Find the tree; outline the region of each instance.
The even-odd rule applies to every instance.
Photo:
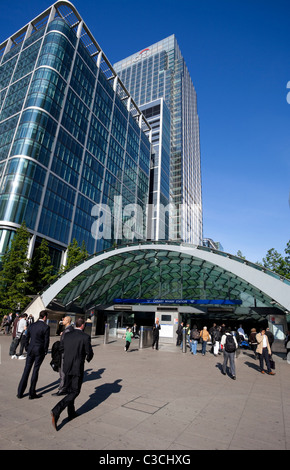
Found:
[[[76,241],[75,237],[68,247],[67,259],[67,263],[66,266],[62,266],[61,272],[62,271],[63,272],[68,270],[79,263],[84,260],[88,257],[88,254],[84,241],[83,241],[81,246],[79,246],[77,240]]]
[[[285,260],[285,273],[286,271],[285,277],[290,278],[290,240],[289,240],[284,251],[285,251],[286,255]]]
[[[2,263],[2,269],[0,272],[0,285],[1,305],[8,310],[21,310],[26,307],[30,301],[28,294],[31,288],[31,282],[29,282],[30,262],[27,258],[30,235],[26,227],[25,221],[17,230],[9,248],[3,256]]]
[[[244,255],[242,254],[241,250],[238,250],[237,255],[239,257],[243,259],[246,259]]]
[[[43,288],[49,284],[54,281],[57,276],[54,273],[54,267],[51,262],[51,258],[49,252],[49,248],[47,240],[42,239],[41,243],[35,250],[33,257],[31,261],[30,278],[32,285],[32,293],[35,294],[43,290]]]
[[[263,258],[263,263],[264,267],[269,269],[281,276],[285,277],[290,278],[290,240],[287,244],[286,249],[284,250],[287,256],[283,257],[280,253],[278,253],[276,249],[272,248],[268,251],[265,258]]]

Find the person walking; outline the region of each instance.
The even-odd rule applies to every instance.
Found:
[[[160,323],[159,325],[159,320],[157,317],[155,324],[153,326],[153,338],[152,349],[154,349],[155,344],[156,346],[156,350],[158,350],[159,338],[159,332],[161,328]]]
[[[178,326],[177,330],[176,331],[177,337],[176,346],[180,346],[182,341],[183,335],[183,322],[181,322]]]
[[[213,330],[212,338],[213,348],[213,352],[214,356],[218,356],[220,347],[220,344],[222,336],[221,332],[221,328],[222,327],[218,326]]]
[[[67,392],[67,395],[55,405],[51,411],[52,424],[57,432],[57,423],[61,413],[67,407],[69,421],[73,419],[77,416],[75,409],[75,400],[80,393],[84,374],[84,367],[85,361],[90,362],[94,355],[91,344],[91,339],[89,335],[84,332],[85,324],[85,320],[81,317],[76,319],[74,330],[68,334],[65,334],[60,346],[60,350],[64,355],[63,364],[64,362],[63,368],[65,375],[65,384]]]
[[[26,362],[23,374],[18,387],[17,397],[22,398],[27,386],[29,375],[34,365],[29,392],[29,399],[41,398],[42,395],[36,395],[36,386],[40,367],[48,351],[49,342],[50,328],[46,323],[47,319],[47,311],[44,310],[40,312],[38,321],[30,325],[27,331],[26,340],[26,347],[27,353]]]
[[[124,348],[125,352],[127,352],[131,344],[132,339],[133,335],[131,328],[128,328],[126,332],[124,337],[126,341],[126,343]]]
[[[138,328],[136,323],[135,322],[132,328],[133,337],[136,338],[138,335]]]
[[[238,344],[236,338],[232,335],[231,330],[230,328],[227,328],[224,335],[222,336],[221,340],[221,344],[223,347],[224,361],[222,367],[222,371],[223,375],[226,375],[226,368],[229,360],[231,379],[236,380],[235,356],[235,352],[238,347]]]
[[[210,335],[208,331],[206,326],[204,326],[203,329],[200,334],[200,337],[202,341],[202,355],[204,356],[206,353],[206,347],[207,343],[210,339]]]
[[[252,328],[250,333],[249,340],[249,344],[251,348],[255,355],[255,360],[258,357],[256,351],[257,347],[257,343],[256,336],[257,335],[256,328]]]
[[[12,340],[9,351],[9,355],[11,359],[13,359],[17,358],[16,351],[18,346],[20,342],[21,335],[20,332],[16,331],[18,330],[18,325],[20,321],[21,316],[17,313],[16,312],[16,316],[13,322],[12,331]]]
[[[191,354],[196,355],[197,355],[197,347],[198,341],[200,337],[200,333],[198,329],[197,330],[197,325],[193,325],[193,327],[190,334],[191,342]]]
[[[18,330],[22,331],[21,332],[20,343],[20,349],[18,359],[20,360],[24,360],[26,359],[26,355],[25,357],[24,353],[26,343],[27,327],[27,320],[28,316],[25,312],[21,317],[19,322],[18,325]]]
[[[61,356],[61,360],[59,369],[60,381],[58,389],[58,391],[52,395],[58,396],[67,394],[66,393],[65,386],[65,376],[63,368],[63,353],[59,356]],[[74,328],[71,323],[72,321],[71,316],[67,315],[63,318],[62,322],[64,329],[60,334],[60,343],[63,341],[65,333],[66,334],[71,332],[75,329]]]
[[[260,366],[260,370],[262,374],[266,374],[263,367],[264,363],[264,359],[267,367],[267,371],[268,375],[275,375],[275,373],[271,371],[270,361],[270,357],[272,354],[267,334],[265,328],[262,328],[260,332],[256,335],[257,345],[256,353],[259,355]]]
[[[34,324],[34,318],[32,314],[30,314],[27,319],[27,324],[28,328],[33,322]]]
[[[10,332],[13,322],[13,315],[11,311],[8,315],[7,319],[6,328],[5,326],[6,332],[6,334],[10,334]]]
[[[272,345],[274,342],[274,336],[272,332],[271,332],[269,327],[267,327],[265,331],[266,336],[267,335],[269,343],[271,349],[272,351]]]
[[[0,331],[3,331],[4,336],[6,333],[6,328],[8,316],[6,315],[4,315],[1,323]]]

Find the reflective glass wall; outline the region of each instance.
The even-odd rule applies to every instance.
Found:
[[[101,50],[91,51],[92,41],[82,20],[74,8],[67,16],[67,9],[73,8],[59,2],[38,18],[39,29],[35,31],[35,20],[23,30],[23,34],[15,35],[0,46],[0,254],[4,252],[11,239],[8,233],[24,221],[34,238],[46,238],[49,242],[64,250],[75,237],[80,245],[84,242],[89,253],[111,246],[114,241],[114,223],[122,225],[124,218],[122,210],[116,213],[115,197],[121,198],[123,209],[128,203],[138,204],[143,209],[148,201],[150,158],[150,143],[144,132],[141,112],[131,106],[131,96],[125,96],[122,88]],[[98,212],[93,208],[101,204],[106,205],[110,218],[103,220],[103,227],[108,222],[112,237],[102,237],[100,233],[91,232]],[[135,230],[143,239],[145,220]],[[73,27],[65,16],[75,19]]]
[[[171,127],[170,174],[170,198],[176,210],[173,210],[171,215],[172,233],[171,239],[178,239],[195,244],[202,244],[202,233],[203,229],[202,214],[201,176],[200,153],[199,124],[196,93],[188,70],[179,48],[176,38],[173,35],[157,43],[138,52],[127,58],[117,62],[114,66],[120,77],[139,106],[163,97],[170,111]]]
[[[170,237],[170,226],[169,222],[170,210],[170,186],[169,182],[170,174],[170,112],[163,98],[161,98],[140,106],[142,112],[148,121],[151,127],[152,137],[152,146],[153,150],[151,158],[150,175],[149,204],[148,208],[147,237],[148,240],[168,240]]]

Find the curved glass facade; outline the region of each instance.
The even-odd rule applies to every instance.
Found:
[[[95,217],[91,215],[95,204],[105,204],[114,212],[114,196],[122,196],[124,206],[130,203],[139,204],[142,208],[147,203],[149,187],[150,143],[144,132],[147,125],[136,105],[130,106],[133,102],[114,72],[103,52],[89,32],[78,13],[70,3],[59,1],[20,32],[0,45],[0,238],[1,254],[5,249],[10,239],[5,230],[15,230],[24,220],[32,235],[46,238],[64,250],[75,237],[79,244],[84,241],[89,254],[113,244],[114,239],[95,239],[91,232]]]
[[[282,292],[285,299],[280,306],[281,310],[286,309],[289,302],[289,280],[277,278],[273,273],[237,257],[200,247],[176,243],[145,242],[116,249],[112,249],[92,257],[67,273],[42,293],[42,298],[46,305],[53,301],[65,308],[69,305],[69,309],[80,308],[84,311],[100,306],[107,307],[116,304],[123,304],[186,305],[200,309],[206,312],[208,308],[220,308],[224,306],[230,306],[234,316],[235,309],[240,309],[237,314],[249,315],[250,310],[254,316],[257,309],[264,309],[264,314],[270,313],[274,303],[278,306],[271,296],[275,292]],[[230,261],[228,265],[224,263],[225,258]],[[265,289],[261,290],[260,285],[265,285]]]

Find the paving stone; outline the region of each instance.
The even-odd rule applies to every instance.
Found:
[[[72,421],[68,421],[66,411],[62,412],[57,433],[52,426],[50,411],[60,398],[51,395],[58,389],[59,377],[50,367],[50,353],[45,359],[40,370],[37,392],[44,395],[40,400],[29,400],[27,395],[22,399],[16,399],[17,387],[26,362],[8,358],[11,337],[0,336],[1,359],[0,368],[1,377],[0,400],[0,450],[7,450],[119,450],[184,450],[290,450],[290,366],[280,355],[275,355],[276,365],[275,376],[262,375],[258,370],[258,363],[250,352],[242,351],[236,361],[237,381],[221,374],[222,356],[215,357],[208,352],[204,357],[198,352],[196,358],[172,344],[160,344],[160,350],[145,349],[139,350],[138,340],[134,340],[128,353],[124,353],[124,341],[117,339],[104,346],[102,337],[92,337],[92,344],[95,355],[92,361],[87,364],[81,393],[76,400],[76,406],[79,416]],[[57,338],[50,338],[50,348]]]

